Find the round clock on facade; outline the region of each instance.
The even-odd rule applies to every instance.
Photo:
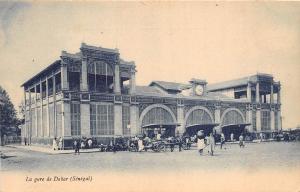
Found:
[[[202,95],[204,91],[203,86],[199,85],[198,85],[195,87],[195,91],[196,95]]]

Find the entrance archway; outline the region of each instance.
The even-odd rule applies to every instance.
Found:
[[[154,137],[155,134],[160,133],[161,133],[162,137],[175,136],[175,132],[176,128],[179,124],[177,124],[175,115],[173,113],[167,106],[159,104],[149,105],[141,114],[140,119],[141,124],[142,132],[143,133],[150,137]]]
[[[185,127],[186,129],[185,134],[191,136],[196,135],[199,130],[203,130],[204,134],[207,135],[211,132],[213,131],[213,129],[217,124],[214,123],[212,114],[210,112],[207,108],[199,106],[195,106],[188,111],[185,118]]]
[[[238,140],[238,137],[242,134],[244,133],[245,129],[246,126],[250,124],[245,123],[245,119],[241,111],[235,108],[229,108],[224,111],[222,116],[221,117],[221,128],[226,140],[231,140],[231,134],[233,134],[235,140]]]

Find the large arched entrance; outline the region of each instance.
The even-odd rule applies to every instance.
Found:
[[[167,107],[168,106],[157,104],[153,104],[155,105],[148,106],[142,113],[140,117],[141,127],[142,129],[142,133],[152,138],[153,137],[158,133],[161,133],[162,137],[175,136],[175,132],[176,128],[179,124],[176,123],[176,118],[172,111]]]
[[[186,129],[185,134],[191,136],[196,135],[199,130],[203,130],[204,134],[207,135],[211,132],[213,131],[213,129],[217,124],[214,123],[212,114],[209,111],[209,110],[203,107],[199,106],[196,106],[192,108],[187,112],[185,120],[185,127]]]
[[[235,108],[230,108],[226,110],[225,110],[221,118],[221,126],[222,132],[225,136],[226,141],[227,140],[231,140],[231,134],[233,134],[235,140],[238,140],[239,136],[244,133],[245,129],[246,126],[250,124],[245,123],[245,119],[241,111]]]

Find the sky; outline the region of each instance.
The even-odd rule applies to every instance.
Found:
[[[284,128],[293,127],[300,125],[300,106],[299,102],[300,92],[300,2],[240,2],[236,3],[222,2],[90,2],[13,2],[0,2],[0,84],[8,93],[13,103],[18,106],[23,98],[23,91],[21,84],[59,58],[63,49],[69,52],[78,52],[82,42],[92,45],[110,48],[118,48],[123,59],[135,61],[137,68],[136,82],[140,85],[147,85],[153,80],[175,81],[184,83],[193,78],[206,79],[209,83],[213,83],[242,77],[255,74],[259,72],[273,74],[276,81],[280,81],[282,85],[282,112]]]

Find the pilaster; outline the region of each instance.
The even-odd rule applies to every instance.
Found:
[[[178,131],[181,136],[185,131],[184,113],[184,105],[180,103],[178,104],[177,105],[177,118],[178,124],[180,124],[177,128]]]
[[[250,124],[250,125],[247,126],[247,130],[250,132],[253,132],[253,127],[252,122],[253,124],[252,119],[252,106],[250,105],[247,106],[246,117],[246,122]]]
[[[62,102],[62,135],[63,137],[67,137],[71,136],[71,120],[70,107],[70,103],[68,102]]]
[[[280,83],[278,87],[277,98],[277,104],[281,104],[281,88]]]
[[[259,106],[256,111],[256,128],[257,132],[260,132],[261,130],[261,110]]]
[[[222,133],[221,124],[220,126],[221,122],[221,110],[220,112],[221,106],[216,106],[215,109],[214,113],[215,119],[215,123],[218,124],[215,129],[218,134],[221,134]]]
[[[272,106],[270,113],[270,125],[271,131],[274,131],[275,129],[275,114],[274,109]]]
[[[42,89],[42,82],[40,79],[40,114],[41,112],[40,116],[41,118],[40,122],[41,120],[40,125],[41,125],[40,130],[41,131],[40,136],[43,137],[44,135],[43,120],[44,122],[45,117],[43,115],[43,104]]]
[[[251,86],[250,82],[248,82],[247,89],[247,98],[249,102],[252,102],[252,95],[251,90]]]
[[[88,87],[87,74],[87,58],[84,57],[82,60],[81,70],[81,74],[80,89],[82,91],[88,91]]]
[[[130,94],[135,94],[136,92],[136,86],[135,71],[136,73],[135,69],[131,69],[131,73],[130,84]]]
[[[135,103],[131,103],[130,108],[130,121],[131,131],[131,135],[136,135],[140,133],[139,126],[139,109],[137,104]]]
[[[273,86],[274,87],[272,82],[271,87],[270,100],[270,102],[271,106],[274,102],[274,90]]]
[[[256,87],[256,103],[260,103],[261,98],[260,97],[260,90],[259,92],[260,88],[259,82],[257,82]]]
[[[63,61],[61,61],[61,89],[64,90],[69,90],[68,74],[67,68],[67,64]]]
[[[32,130],[32,120],[31,115],[32,117],[31,111],[32,113],[31,109],[32,105],[31,107],[32,104],[31,95],[30,87],[29,90],[29,114],[28,112],[29,116],[29,122],[28,120],[29,124],[28,128],[29,126],[28,133],[28,144],[31,144]]]
[[[46,110],[47,108],[46,121],[47,122],[46,125],[47,126],[46,129],[47,131],[45,135],[44,133],[44,136],[49,137],[50,137],[50,127],[49,112],[50,114],[49,105],[49,89],[48,91],[49,87],[48,78],[46,78]]]
[[[37,94],[37,90],[36,86],[38,85],[35,85],[35,121],[34,119],[35,123],[36,126],[35,127],[36,129],[35,134],[36,132],[35,137],[38,137],[38,118],[37,120],[38,113],[37,109],[38,103]]]
[[[114,93],[120,94],[119,93],[121,92],[120,87],[120,70],[119,66],[120,68],[119,64],[116,64],[114,68]]]
[[[277,112],[277,116],[276,119],[277,117],[278,129],[277,128],[278,131],[282,130],[282,124],[281,120],[282,122],[281,112],[279,108]]]
[[[56,81],[55,76],[54,74],[52,78],[53,86],[53,122],[54,120],[53,125],[53,129],[54,127],[53,133],[54,137],[57,137],[57,127],[56,114],[56,110],[57,112],[56,107]]]

